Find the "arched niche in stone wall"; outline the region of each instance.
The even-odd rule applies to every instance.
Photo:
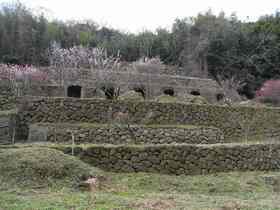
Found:
[[[82,87],[77,85],[71,85],[73,86],[68,86],[67,91],[67,97],[81,98],[82,92]]]
[[[196,96],[200,96],[201,94],[199,90],[193,90],[189,93],[192,95]]]
[[[175,92],[173,88],[166,88],[163,90],[163,94],[166,95],[171,96],[175,96]]]
[[[223,100],[225,97],[226,96],[222,93],[218,93],[217,95],[216,93],[216,99],[218,102]]]
[[[143,98],[146,98],[146,90],[144,86],[137,86],[133,88],[133,92],[134,91],[141,94]]]

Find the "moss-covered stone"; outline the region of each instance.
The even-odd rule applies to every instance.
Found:
[[[229,107],[209,105],[184,104],[178,103],[162,103],[143,101],[144,102],[121,101],[116,101],[92,99],[53,98],[44,98],[27,102],[19,111],[19,125],[17,130],[22,138],[27,138],[28,132],[28,125],[41,122],[50,123],[56,122],[65,123],[79,123],[81,122],[88,123],[109,124],[113,122],[117,113],[124,113],[126,117],[126,124],[153,124],[168,125],[173,124],[202,126],[211,127],[211,126],[219,128],[224,134],[225,138],[230,140],[235,139],[254,137],[259,136],[262,138],[274,138],[280,136],[280,109],[274,108],[238,107]]]
[[[144,98],[141,94],[141,93],[134,91],[129,91],[127,92],[126,92],[120,96],[119,97],[118,99],[121,100],[136,101],[143,101],[144,99]]]
[[[204,145],[186,145],[149,145],[139,146],[131,145],[121,145],[117,146],[107,145],[91,145],[77,146],[76,154],[83,160],[94,166],[107,170],[117,172],[149,172],[151,171],[159,173],[178,174],[185,174],[189,175],[194,174],[205,174],[221,172],[238,171],[255,171],[280,170],[280,144],[226,144]],[[57,145],[53,147],[68,153],[72,151],[70,146]]]
[[[0,111],[14,109],[16,106],[16,98],[12,96],[1,96],[0,94]]]
[[[13,135],[14,137],[15,128],[16,124],[15,126],[16,116],[17,110],[8,110],[4,111],[0,111],[0,144],[7,144],[12,143]]]
[[[46,123],[41,123],[37,124],[31,124],[29,131],[29,136],[28,140],[31,142],[45,142],[68,143],[72,143],[72,137],[73,135],[75,144],[93,143],[96,144],[177,144],[181,143],[198,144],[212,144],[225,142],[224,141],[223,133],[218,129],[214,127],[180,125],[132,125],[118,124],[114,125],[110,124],[89,124],[84,123],[80,124]]]
[[[207,100],[204,97],[200,96],[194,96],[190,94],[186,94],[178,96],[163,95],[156,97],[155,100],[156,102],[165,103],[173,103],[190,104],[205,105],[209,104]]]

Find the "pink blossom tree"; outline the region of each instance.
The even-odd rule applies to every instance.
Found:
[[[280,80],[267,80],[263,85],[256,93],[256,99],[260,101],[270,103],[273,105],[280,105]]]
[[[7,81],[16,96],[17,96],[21,95],[20,90],[23,90],[27,88],[34,82],[41,83],[48,80],[48,74],[45,72],[41,71],[33,66],[29,65],[14,65],[0,64],[0,80],[4,80]]]

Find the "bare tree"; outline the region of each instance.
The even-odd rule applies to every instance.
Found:
[[[218,83],[221,87],[222,88],[225,99],[224,99],[226,104],[230,105],[232,101],[241,101],[241,97],[237,91],[245,85],[245,82],[234,76],[230,77],[231,78],[226,78],[219,75],[217,77],[217,81]]]

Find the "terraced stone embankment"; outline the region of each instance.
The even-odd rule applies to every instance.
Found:
[[[0,111],[11,110],[9,109],[14,109],[15,107],[16,100],[15,97],[9,96],[0,96]]]
[[[0,111],[0,144],[11,144],[12,142],[13,134],[15,126],[15,117],[16,111],[14,110],[8,110],[4,111]]]
[[[0,80],[0,111],[8,110],[13,109],[15,108],[16,98],[15,99],[14,94],[11,86],[7,81],[5,82]]]
[[[161,103],[145,101],[141,102],[117,101],[93,99],[52,98],[41,98],[41,99],[30,101],[23,105],[19,115],[19,120],[20,124],[18,128],[18,133],[22,139],[27,138],[28,134],[28,125],[36,123],[82,123],[109,124],[114,122],[117,115],[121,113],[126,116],[124,120],[126,124],[155,125],[188,125],[212,127],[218,128],[223,132],[226,142],[231,142],[241,138],[249,137],[261,137],[262,139],[271,138],[280,138],[280,109],[266,108],[240,107],[229,107],[209,105],[182,104],[174,103]]]
[[[280,137],[280,109],[244,107],[229,107],[209,105],[201,105],[170,103],[115,101],[94,99],[47,98],[35,99],[22,105],[18,116],[19,122],[18,130],[22,136],[27,136],[29,126],[30,130],[29,141],[43,141],[53,143],[61,143],[50,146],[78,156],[84,161],[108,171],[121,172],[150,172],[172,174],[202,174],[235,171],[252,171],[259,170],[263,171],[280,169],[280,144],[276,143]],[[248,138],[254,139],[258,136],[262,143],[247,143]],[[276,140],[273,144],[269,138]],[[237,144],[233,142],[241,142]]]
[[[221,172],[238,171],[274,171],[280,169],[280,144],[226,144],[204,145],[185,145],[149,145],[143,146],[124,145],[120,146],[106,145],[93,145],[70,147],[72,146],[57,146],[56,148],[71,154],[74,150],[74,154],[78,156],[84,161],[105,170],[117,172],[151,172],[169,174],[184,174],[188,175],[205,174]]]
[[[112,125],[104,124],[62,124],[41,123],[37,124],[31,124],[29,131],[29,142],[39,142],[66,143],[72,143],[73,140],[75,144],[83,144],[87,143],[100,144],[112,144],[116,145],[123,144],[147,144],[149,145],[154,144],[209,144],[222,143],[224,139],[223,134],[219,129],[213,127],[193,126],[181,125],[183,126],[169,125],[139,125],[117,124],[110,124]]]

